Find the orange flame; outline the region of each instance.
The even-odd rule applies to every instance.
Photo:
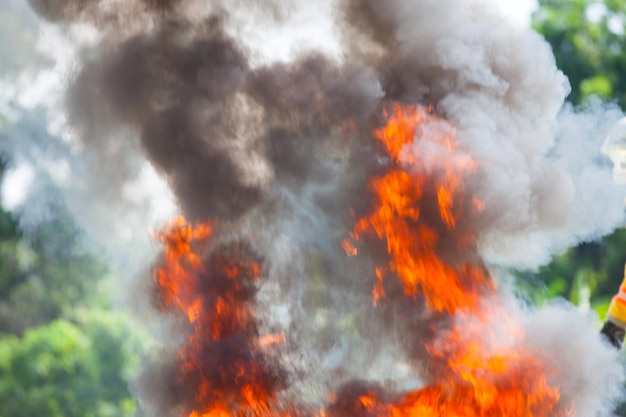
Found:
[[[285,341],[285,336],[284,332],[281,332],[281,333],[277,335],[271,334],[265,335],[258,338],[258,343],[261,348],[279,344],[283,344]]]
[[[389,258],[383,265],[377,265],[373,296],[375,306],[386,296],[383,284],[384,271],[395,274],[400,280],[407,296],[422,295],[431,311],[457,317],[451,329],[425,346],[436,366],[432,385],[406,394],[396,401],[385,403],[368,394],[358,397],[364,407],[373,409],[375,401],[384,411],[377,414],[392,417],[455,416],[489,417],[504,416],[545,416],[566,415],[571,406],[562,404],[558,387],[550,384],[552,373],[548,355],[523,345],[523,330],[511,320],[501,303],[489,303],[491,310],[486,310],[485,297],[496,298],[495,284],[477,256],[475,235],[469,226],[463,223],[470,212],[478,213],[484,209],[483,202],[466,191],[464,180],[475,171],[477,164],[455,139],[453,127],[446,121],[420,107],[403,107],[395,105],[392,114],[385,113],[388,125],[374,133],[390,157],[391,165],[386,175],[374,179],[369,183],[375,200],[373,211],[356,222],[353,235],[358,241],[369,234],[385,242]],[[494,323],[494,318],[505,324],[505,342],[486,331]],[[459,320],[460,311],[474,320]],[[454,258],[443,247],[454,250]]]
[[[476,164],[468,153],[463,151],[454,139],[454,130],[450,124],[420,108],[395,106],[386,127],[375,132],[376,138],[384,145],[392,163],[392,168],[385,176],[373,179],[370,184],[373,191],[376,205],[373,214],[357,221],[353,234],[358,240],[362,234],[373,232],[379,238],[385,240],[390,257],[389,270],[397,274],[403,284],[405,294],[412,296],[420,292],[425,298],[429,307],[439,312],[453,313],[459,308],[476,306],[482,292],[492,291],[494,286],[483,266],[473,260],[453,264],[438,253],[440,246],[452,236],[459,250],[475,242],[474,234],[457,230],[457,222],[465,210],[474,208],[478,201],[475,197],[468,202],[459,197],[463,189],[462,179],[474,171]],[[432,209],[426,194],[436,194],[436,209],[440,216],[434,220],[431,214],[423,221],[423,211]],[[423,156],[410,149],[416,138],[424,142],[423,148],[432,154]],[[375,295],[381,297],[381,283],[376,283]],[[431,159],[436,159],[437,165],[433,166]]]
[[[386,259],[374,266],[373,305],[381,304],[387,297],[385,282],[391,276],[397,277],[406,295],[413,301],[422,296],[430,313],[450,318],[448,329],[425,345],[432,361],[431,384],[415,391],[390,395],[376,388],[343,391],[338,394],[329,394],[329,407],[317,411],[298,402],[289,405],[281,404],[276,393],[285,387],[283,371],[269,366],[268,354],[286,341],[284,333],[260,335],[253,309],[254,295],[260,279],[261,265],[245,244],[237,243],[217,246],[211,240],[216,225],[210,223],[192,227],[180,216],[165,230],[154,236],[165,244],[164,261],[153,273],[162,310],[178,313],[186,319],[191,329],[188,344],[178,351],[178,382],[182,398],[181,417],[342,417],[346,415],[357,417],[561,417],[571,412],[573,405],[562,399],[559,388],[553,384],[554,373],[548,355],[525,344],[524,333],[499,302],[495,284],[477,254],[476,237],[468,218],[484,209],[483,203],[469,192],[465,180],[475,172],[477,164],[456,140],[454,128],[446,121],[422,108],[395,106],[386,126],[374,133],[390,158],[390,168],[384,176],[372,179],[370,186],[374,200],[372,212],[356,222],[352,235],[354,239],[340,242],[347,255],[356,257],[360,253],[354,242],[370,237],[386,243]]]
[[[427,347],[435,360],[444,360],[445,368],[436,377],[432,385],[405,395],[400,401],[389,408],[394,417],[423,415],[432,416],[460,415],[471,416],[530,416],[537,417],[566,415],[569,409],[561,401],[559,388],[549,383],[554,374],[549,364],[550,358],[545,353],[524,345],[523,330],[512,321],[507,321],[507,316],[502,306],[496,305],[490,313],[491,322],[478,314],[474,321],[462,320],[456,323],[449,332]],[[494,314],[508,335],[497,337],[485,330],[485,326],[495,326]]]
[[[354,256],[358,254],[358,250],[349,240],[345,239],[340,242],[340,243],[342,247],[348,256]]]
[[[162,265],[154,272],[154,280],[160,295],[162,309],[183,313],[193,329],[188,342],[178,353],[179,368],[178,383],[191,393],[189,399],[183,402],[181,417],[227,417],[266,414],[275,398],[275,393],[282,385],[280,372],[267,366],[264,357],[266,350],[284,341],[284,334],[258,336],[256,323],[251,304],[261,267],[251,256],[244,245],[232,244],[207,252],[198,252],[200,248],[208,244],[214,228],[210,223],[193,227],[187,224],[184,218],[178,216],[164,232],[153,235],[165,244],[165,258]]]

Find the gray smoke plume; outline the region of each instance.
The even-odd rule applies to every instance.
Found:
[[[484,204],[484,210],[461,221],[458,232],[474,231],[478,241],[461,250],[453,245],[456,232],[447,232],[434,207],[426,203],[421,217],[444,236],[440,251],[456,263],[470,262],[482,271],[493,265],[535,267],[570,245],[603,235],[624,222],[623,197],[612,182],[609,161],[601,155],[599,143],[621,112],[598,104],[580,112],[561,107],[568,88],[566,78],[557,69],[547,44],[531,30],[509,26],[487,2],[454,0],[388,1],[358,0],[330,2],[332,33],[340,51],[305,51],[285,59],[267,59],[266,38],[252,39],[250,24],[297,28],[296,11],[307,9],[299,2],[260,2],[250,5],[238,2],[160,1],[30,1],[34,10],[50,21],[94,25],[102,41],[83,53],[84,60],[67,93],[67,115],[80,147],[89,160],[83,177],[103,199],[113,199],[136,176],[144,157],[169,186],[182,213],[194,223],[219,218],[225,224],[214,237],[216,247],[244,240],[264,263],[265,280],[251,299],[257,316],[249,326],[261,334],[283,329],[287,338],[278,355],[261,355],[273,375],[292,375],[280,388],[280,401],[319,410],[331,390],[340,397],[327,412],[344,415],[361,392],[372,391],[392,402],[401,392],[434,382],[445,367],[425,348],[463,318],[430,312],[420,296],[406,297],[399,282],[385,281],[386,303],[378,308],[371,305],[374,265],[387,259],[385,243],[372,239],[362,245],[358,256],[347,257],[340,244],[351,234],[355,221],[373,208],[370,179],[389,171],[393,165],[371,133],[384,124],[383,110],[389,103],[429,106],[455,127],[455,135],[479,165],[476,174],[467,180],[465,203],[475,196]],[[575,399],[577,416],[608,412],[622,379],[614,355],[600,341],[589,320],[563,308],[521,313],[505,288],[499,290],[527,335],[524,343],[549,353],[556,352],[554,384],[563,386],[561,407]],[[168,346],[139,379],[137,390],[144,408],[157,417],[176,415],[183,402],[194,400],[177,379],[173,356],[184,337],[176,337],[177,346]],[[427,153],[417,140],[404,151],[427,159]],[[223,347],[210,343],[203,348],[226,359]],[[584,378],[594,372],[602,382],[603,392]],[[577,335],[562,335],[565,326]],[[243,349],[241,356],[260,354]],[[436,193],[426,186],[427,198]]]

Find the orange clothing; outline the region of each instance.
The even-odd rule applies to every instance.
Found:
[[[610,304],[607,315],[606,320],[611,322],[617,326],[626,329],[626,267],[625,265],[624,279],[621,285],[617,294],[613,298]]]

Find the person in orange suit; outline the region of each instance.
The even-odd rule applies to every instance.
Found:
[[[618,292],[611,301],[605,320],[605,322],[601,330],[601,334],[604,335],[609,342],[618,349],[621,349],[623,344],[626,331],[626,266],[625,264],[624,279],[621,284]]]

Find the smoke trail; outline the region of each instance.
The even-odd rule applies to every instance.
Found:
[[[221,217],[228,232],[216,233],[215,246],[245,239],[264,261],[267,276],[255,300],[261,329],[284,328],[287,336],[282,358],[271,358],[273,369],[288,369],[294,375],[284,393],[286,399],[306,395],[307,403],[322,404],[327,389],[337,390],[350,379],[387,380],[381,387],[358,382],[343,388],[329,414],[339,413],[364,391],[372,390],[384,399],[386,390],[415,388],[438,373],[427,365],[434,359],[422,346],[435,340],[461,318],[430,314],[423,305],[406,300],[400,283],[386,283],[388,308],[376,309],[370,303],[374,263],[387,256],[384,244],[372,242],[360,256],[346,257],[339,244],[353,231],[354,221],[373,209],[367,182],[393,165],[371,133],[382,124],[383,107],[388,101],[429,106],[455,126],[456,135],[479,165],[465,191],[484,203],[484,211],[465,220],[461,229],[477,232],[478,242],[468,253],[453,249],[445,238],[441,252],[474,260],[483,269],[487,265],[536,266],[547,261],[551,254],[579,241],[598,237],[623,223],[623,201],[613,186],[607,161],[600,156],[598,142],[620,112],[598,106],[581,113],[561,108],[568,86],[545,42],[530,30],[510,27],[485,2],[437,1],[338,1],[332,27],[339,35],[340,53],[322,51],[301,54],[283,63],[258,59],[245,35],[245,11],[265,23],[269,16],[258,11],[268,5],[277,25],[288,25],[290,8],[300,9],[298,2],[282,5],[263,1],[248,9],[239,3],[206,5],[192,1],[30,1],[34,9],[50,21],[90,23],[99,29],[102,42],[90,53],[70,87],[67,98],[69,120],[89,158],[89,178],[98,189],[114,191],[134,176],[142,154],[167,182],[182,213],[195,222]],[[604,408],[601,398],[614,398],[620,378],[610,361],[593,361],[598,357],[610,357],[586,322],[569,312],[529,314],[531,322],[542,324],[542,314],[560,315],[580,327],[582,336],[568,347],[560,343],[557,348],[571,353],[555,363],[566,385],[565,398],[578,398],[580,416]],[[172,415],[180,403],[191,400],[176,390],[175,346],[166,358],[140,378],[140,398],[155,415]],[[567,372],[578,363],[596,364],[596,372],[605,376],[606,395],[582,381],[587,369]],[[557,341],[534,323],[526,328],[531,344],[550,351]],[[404,151],[436,164],[439,154],[416,144]]]

